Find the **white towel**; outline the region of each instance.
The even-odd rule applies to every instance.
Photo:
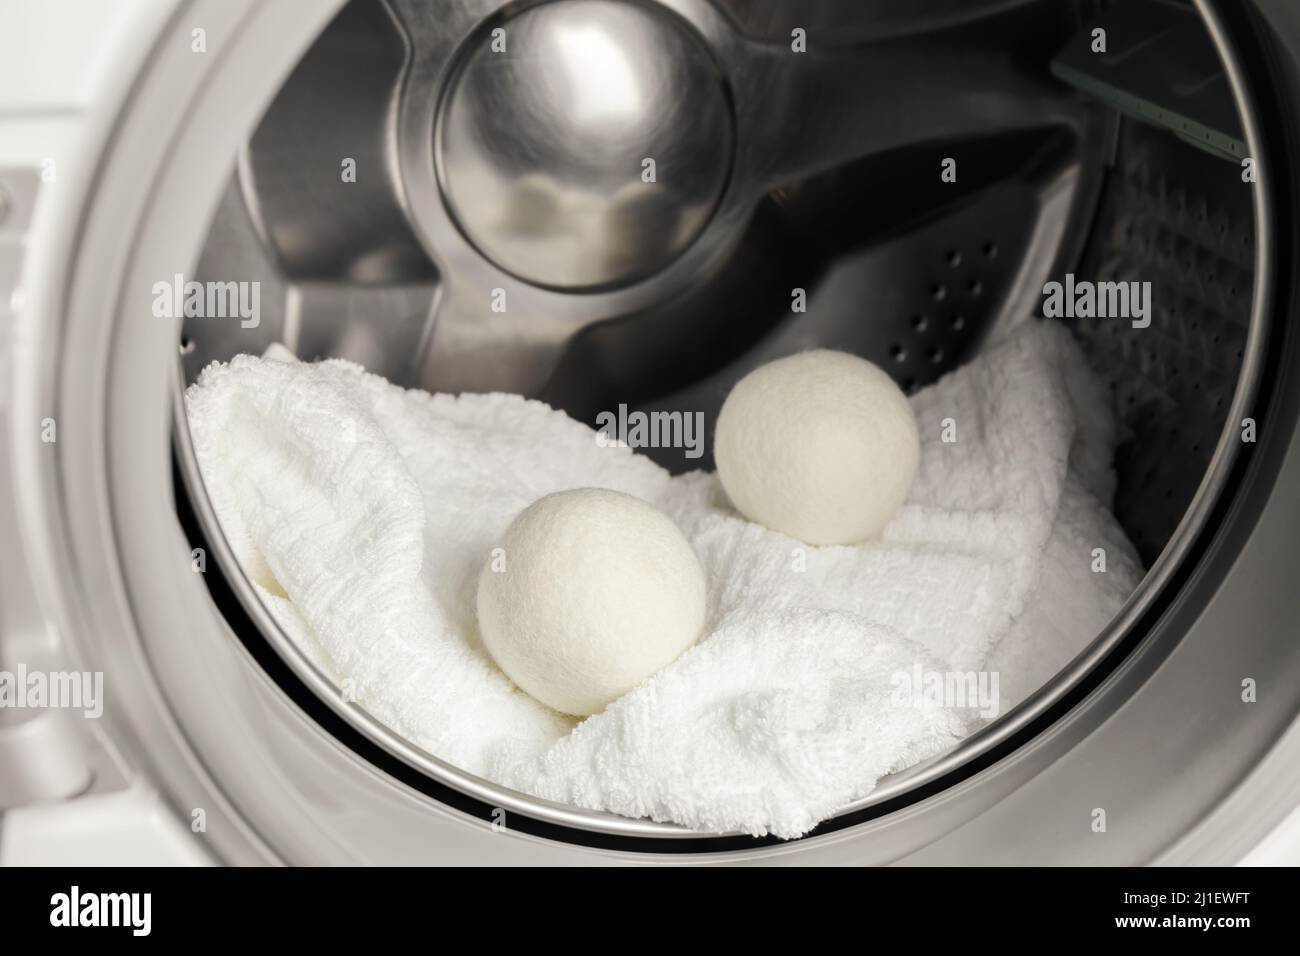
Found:
[[[745,521],[729,507],[714,474],[672,476],[633,450],[597,443],[593,430],[540,403],[505,394],[452,396],[402,390],[346,361],[303,364],[243,357],[209,367],[187,393],[190,426],[204,480],[232,547],[272,613],[304,653],[377,718],[428,751],[475,774],[545,798],[708,830],[796,836],[873,789],[880,778],[942,751],[986,719],[971,702],[923,693],[913,676],[996,675],[1003,713],[1082,649],[1125,600],[1142,573],[1135,553],[1109,512],[1115,435],[1109,400],[1065,331],[1052,323],[1031,323],[912,400],[922,435],[921,465],[908,501],[877,543],[816,549]],[[616,489],[653,502],[680,524],[710,574],[710,621],[697,647],[601,713],[576,724],[516,690],[481,649],[473,616],[477,574],[514,515],[543,494],[586,485]],[[1105,550],[1105,572],[1094,572],[1096,549]]]

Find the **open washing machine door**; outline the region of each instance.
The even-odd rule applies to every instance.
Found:
[[[64,825],[89,833],[106,814],[162,835],[159,854],[236,863],[612,862],[656,858],[742,862],[1090,863],[1227,862],[1288,852],[1285,834],[1264,839],[1300,806],[1300,649],[1290,637],[1300,598],[1289,584],[1298,496],[1294,251],[1300,18],[1285,1],[1151,3],[1148,22],[1084,0],[787,4],[694,0],[564,0],[518,5],[485,0],[141,0],[93,31],[115,39],[92,84],[39,111],[6,100],[0,113],[0,283],[5,283],[2,639],[0,665],[8,674],[76,675],[104,693],[89,721],[45,706],[0,710],[0,860],[38,862]],[[882,365],[910,392],[933,382],[1042,307],[1044,288],[1068,275],[1153,282],[1157,306],[1140,335],[1069,319],[1093,369],[1108,380],[1128,436],[1118,451],[1115,514],[1150,570],[1115,619],[1042,690],[952,750],[892,777],[797,841],[704,832],[543,801],[466,772],[415,746],[348,701],[281,632],[232,556],[193,458],[180,391],[209,362],[283,343],[303,358],[348,357],[400,384],[442,391],[508,391],[542,399],[583,422],[609,407],[702,411],[711,424],[730,384],[768,358],[817,345],[853,351]],[[151,306],[160,277],[257,283],[257,322],[160,320]],[[648,160],[683,174],[648,199],[608,172]],[[558,50],[553,58],[493,61],[496,42]],[[788,311],[796,287],[816,305],[795,322]],[[1098,28],[1117,46],[1090,70]],[[32,49],[45,14],[20,13]],[[865,296],[880,300],[873,323],[856,319]],[[481,308],[500,290],[515,304],[509,312]]]

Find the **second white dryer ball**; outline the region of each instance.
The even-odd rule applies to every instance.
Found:
[[[752,371],[734,386],[718,417],[715,440],[715,459],[720,479],[734,506],[748,519],[812,545],[854,544],[877,536],[903,503],[918,467],[920,448],[915,416],[903,392],[885,372],[864,359],[843,352],[814,350],[779,359]]]
[[[677,658],[699,638],[706,611],[706,574],[689,542],[670,518],[639,498],[609,490],[588,488],[555,493],[537,500],[517,516],[506,531],[497,562],[490,559],[480,575],[477,596],[478,621],[483,642],[496,663],[523,690],[559,712],[583,716],[595,713]]]

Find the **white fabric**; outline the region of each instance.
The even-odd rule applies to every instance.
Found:
[[[190,424],[205,482],[231,544],[274,615],[303,652],[380,720],[432,753],[472,772],[538,796],[705,829],[796,836],[874,787],[879,778],[941,751],[982,720],[971,708],[917,694],[900,700],[900,673],[999,670],[1003,712],[1084,647],[1127,597],[1142,571],[1110,511],[1114,430],[1109,401],[1066,332],[1051,323],[1031,323],[912,400],[922,440],[920,468],[907,501],[878,542],[815,549],[746,521],[729,508],[714,475],[697,472],[675,478],[630,449],[598,445],[593,430],[542,404],[510,395],[436,395],[399,389],[347,362],[298,364],[244,357],[209,367],[187,394]],[[575,487],[605,487],[641,497],[673,517],[697,551],[709,576],[709,622],[701,642],[650,680],[580,724],[554,713],[513,687],[484,653],[476,633],[474,599],[478,573],[513,516],[544,494]],[[1092,571],[1096,548],[1105,549],[1106,573]]]

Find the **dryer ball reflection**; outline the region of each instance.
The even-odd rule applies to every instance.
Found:
[[[520,688],[562,713],[585,716],[597,712],[676,659],[698,639],[705,621],[706,575],[690,544],[671,519],[637,497],[604,489],[584,488],[548,495],[531,504],[511,523],[502,542],[504,567],[489,562],[480,575],[477,603],[481,639],[498,665]]]
[[[753,371],[734,386],[718,417],[715,450],[719,478],[736,509],[751,520],[812,545],[854,544],[878,536],[903,503],[919,463],[919,439],[915,416],[905,396],[888,375],[865,359],[841,352],[816,350],[780,359]]]

